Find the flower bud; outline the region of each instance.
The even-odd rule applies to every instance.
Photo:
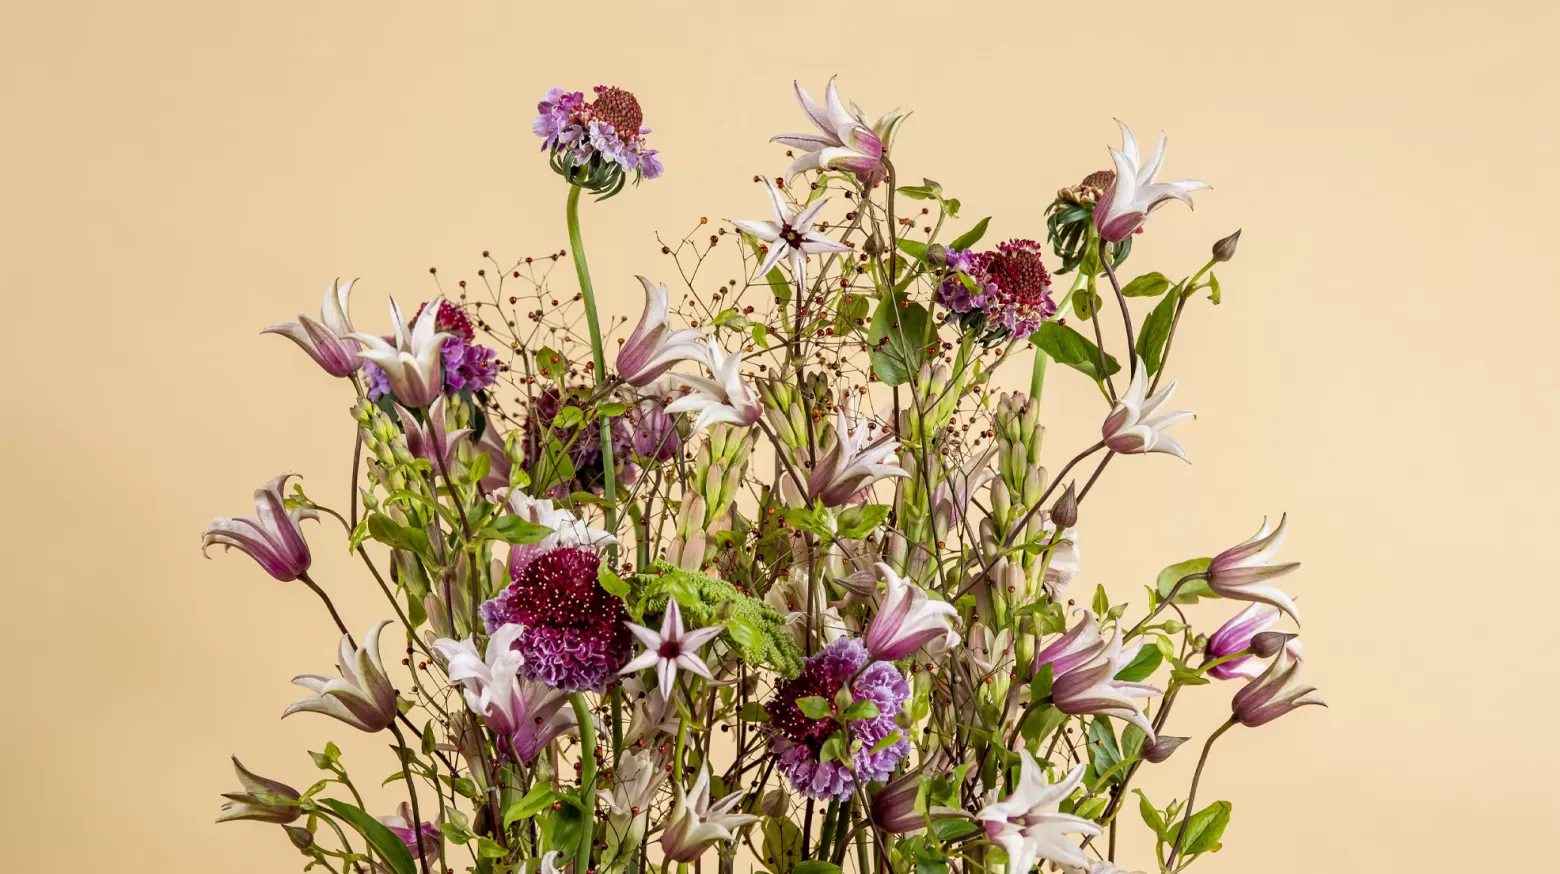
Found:
[[[285,825],[283,827],[294,846],[301,851],[308,852],[314,843],[314,834],[306,828],[297,826]]]
[[[1299,637],[1294,633],[1270,631],[1257,634],[1251,639],[1250,648],[1255,655],[1260,658],[1270,658],[1275,655],[1287,645],[1289,641]]]
[[[1077,523],[1078,515],[1078,504],[1074,485],[1069,483],[1068,487],[1052,506],[1050,513],[1052,521],[1061,529],[1073,528]]]
[[[915,810],[915,803],[922,780],[920,773],[910,773],[888,783],[873,796],[870,805],[871,822],[890,834],[899,835],[908,834],[925,828],[927,817]]]
[[[1230,261],[1235,255],[1241,232],[1238,228],[1236,232],[1216,242],[1212,248],[1213,259],[1221,263]]]
[[[1153,742],[1144,744],[1141,751],[1143,758],[1150,763],[1161,763],[1167,760],[1181,744],[1185,743],[1190,738],[1166,736],[1160,735]]]
[[[947,249],[942,243],[933,243],[927,250],[927,255],[926,259],[927,263],[936,268],[940,268],[946,265],[947,261]]]

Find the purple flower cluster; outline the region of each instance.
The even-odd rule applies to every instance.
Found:
[[[948,275],[938,289],[938,302],[971,323],[971,314],[979,314],[984,330],[1002,332],[1010,336],[1026,336],[1057,311],[1049,292],[1050,276],[1041,260],[1041,247],[1035,241],[1015,239],[999,244],[997,250],[977,253],[966,250],[947,250]]]
[[[597,156],[618,165],[626,172],[635,172],[653,180],[664,172],[656,151],[645,146],[644,136],[652,131],[642,125],[643,115],[637,99],[627,90],[609,86],[595,86],[596,99],[588,104],[583,93],[551,89],[538,105],[538,115],[533,123],[533,132],[544,139],[543,151],[566,152],[573,165],[585,165]]]
[[[765,707],[778,734],[774,741],[782,770],[796,791],[815,799],[844,799],[850,797],[858,784],[887,780],[909,749],[909,742],[902,736],[874,752],[874,747],[893,734],[900,734],[894,719],[909,695],[908,683],[890,662],[872,661],[864,645],[857,639],[840,637],[818,654],[806,659],[802,672],[794,679],[782,683]],[[801,712],[797,700],[815,695],[833,704],[834,696],[848,681],[854,701],[873,701],[879,712],[877,716],[849,722],[850,742],[860,744],[849,765],[839,761],[821,762],[819,754],[824,742],[839,729],[831,718],[813,719]]]
[[[527,678],[564,691],[603,690],[607,682],[631,657],[632,637],[624,622],[628,617],[622,601],[599,586],[600,557],[590,548],[565,547],[548,550],[511,566],[512,584],[480,608],[484,624],[490,634],[511,623],[527,627],[514,646],[525,658],[523,670]]]
[[[443,343],[441,349],[443,389],[448,395],[463,391],[478,392],[490,387],[495,382],[498,371],[497,352],[475,342],[475,332],[469,319],[460,308],[446,301],[441,301],[435,324],[437,331],[453,335]],[[364,361],[363,372],[368,399],[375,401],[391,392],[384,370],[371,362]]]

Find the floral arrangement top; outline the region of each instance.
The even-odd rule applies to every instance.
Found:
[[[1042,233],[993,244],[935,181],[905,184],[892,154],[903,113],[872,118],[841,100],[831,79],[821,102],[795,87],[810,132],[775,136],[790,164],[780,176],[754,175],[762,218],[698,223],[683,239],[657,242],[674,286],[640,276],[645,305],[638,317],[603,318],[585,256],[579,213],[582,191],[604,199],[663,173],[638,98],[620,87],[546,94],[533,127],[567,189],[568,249],[504,265],[485,252],[475,275],[411,308],[391,300],[388,334],[353,327],[349,281],[329,285],[319,314],[272,326],[355,392],[352,491],[333,507],[283,473],[255,492],[256,515],[214,520],[203,542],[244,551],[276,580],[309,588],[341,631],[336,670],[294,678],[307,693],[284,711],[393,740],[389,762],[349,764],[333,742],[310,755],[321,776],[303,792],[241,766],[219,819],[278,823],[311,868],[340,872],[681,872],[701,863],[785,874],[989,872],[1183,870],[1232,835],[1230,802],[1205,800],[1209,753],[1228,730],[1257,728],[1320,699],[1303,681],[1297,605],[1278,582],[1298,565],[1278,561],[1287,519],[1211,556],[1170,562],[1147,590],[1079,589],[1085,500],[1103,476],[1129,474],[1152,455],[1189,456],[1170,428],[1192,414],[1171,408],[1170,358],[1183,319],[1222,294],[1214,268],[1235,255],[1238,231],[1184,278],[1156,271],[1123,277],[1132,242],[1159,209],[1204,185],[1158,181],[1166,139],[1145,159],[1125,124],[1111,166],[1057,192]],[[1042,448],[1041,395],[1055,364],[1084,376],[1100,389],[1099,440],[1053,457]],[[314,579],[306,520],[339,528],[386,609],[368,629],[339,615],[329,592],[346,581]],[[1184,797],[1150,799],[1136,780],[1194,739],[1199,761]],[[1183,694],[1232,690],[1222,724],[1177,717]],[[1154,859],[1117,860],[1118,830],[1147,828]],[[359,790],[369,780],[405,797],[394,811],[374,809]],[[1011,370],[1028,371],[1027,392],[999,390]],[[578,286],[551,276],[567,260]]]

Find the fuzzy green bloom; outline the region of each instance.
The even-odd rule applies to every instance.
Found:
[[[788,677],[795,677],[802,668],[802,652],[785,627],[782,615],[763,601],[743,593],[730,583],[696,571],[681,569],[663,561],[652,563],[648,572],[636,575],[629,600],[645,612],[658,613],[664,610],[668,594],[675,591],[680,608],[690,625],[700,627],[717,624],[726,625],[720,638],[736,649],[747,664],[771,667]]]

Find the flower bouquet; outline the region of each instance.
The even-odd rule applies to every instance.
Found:
[[[795,87],[812,131],[775,137],[792,162],[780,177],[754,176],[759,219],[699,225],[661,249],[673,286],[640,276],[645,305],[637,324],[602,324],[578,215],[584,193],[602,201],[663,172],[637,98],[619,87],[547,94],[533,127],[566,190],[569,249],[504,265],[487,253],[476,277],[410,311],[392,301],[388,336],[353,327],[347,281],[327,288],[320,315],[271,326],[354,390],[353,493],[333,507],[283,473],[255,492],[256,515],[212,521],[203,543],[240,549],[280,582],[297,581],[315,593],[342,632],[335,671],[295,677],[308,693],[287,708],[394,741],[389,762],[348,762],[333,742],[310,754],[322,777],[304,792],[235,764],[240,784],[218,818],[279,824],[307,863],[330,871],[638,874],[704,865],[791,874],[1069,871],[1115,872],[1118,830],[1146,828],[1168,873],[1220,849],[1232,805],[1206,802],[1202,769],[1219,736],[1321,701],[1301,680],[1297,605],[1275,582],[1298,565],[1275,562],[1286,521],[1214,556],[1170,563],[1138,604],[1100,587],[1080,592],[1080,518],[1095,482],[1158,455],[1187,457],[1169,428],[1192,414],[1170,408],[1169,360],[1182,318],[1221,297],[1215,266],[1234,257],[1239,233],[1223,239],[1190,277],[1123,273],[1134,237],[1157,209],[1204,186],[1197,181],[1158,182],[1166,138],[1145,159],[1126,125],[1112,166],[1060,191],[1046,211],[1045,239],[991,243],[936,181],[907,184],[891,158],[904,113],[868,118],[828,83],[822,103]],[[332,519],[392,618],[350,628],[314,576],[303,521]],[[1057,364],[1094,382],[1102,396],[1099,441],[1049,456],[1042,446],[1041,392]],[[1183,797],[1150,799],[1133,781],[1194,737],[1200,760]],[[1201,687],[1239,686],[1222,725],[1173,725],[1174,702]],[[383,782],[405,798],[393,814],[364,802],[362,781]],[[1028,393],[997,391],[998,371],[1028,371]],[[578,287],[551,274],[569,261]]]

